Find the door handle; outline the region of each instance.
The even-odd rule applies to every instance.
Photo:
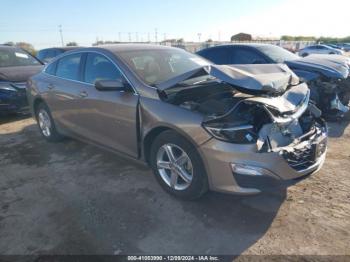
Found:
[[[88,93],[85,91],[81,91],[79,94],[80,97],[84,98],[88,96]]]
[[[55,88],[56,87],[52,84],[50,84],[46,87],[51,90]]]

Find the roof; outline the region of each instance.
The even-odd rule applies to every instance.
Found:
[[[41,49],[40,51],[54,49],[58,49],[68,51],[80,48],[82,47],[76,46],[67,46],[69,47],[65,46],[67,47],[53,47]]]
[[[147,50],[165,50],[174,49],[174,47],[165,46],[161,45],[147,44],[115,44],[111,45],[104,45],[93,47],[95,48],[108,50],[112,52],[130,51]]]
[[[225,44],[214,46],[204,49],[203,49],[200,51],[213,48],[227,47],[232,46],[249,46],[254,47],[267,46],[271,46],[271,44],[259,43],[234,43],[230,44]]]

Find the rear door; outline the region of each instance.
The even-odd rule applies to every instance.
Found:
[[[71,131],[78,133],[80,132],[79,127],[76,122],[79,114],[80,108],[79,104],[81,99],[81,90],[85,84],[81,81],[82,73],[81,68],[83,53],[76,53],[63,57],[53,64],[50,65],[47,69],[52,70],[51,75],[48,79],[47,84],[48,95],[47,96],[46,101],[55,120],[59,125],[63,126]],[[51,65],[55,67],[51,68]]]
[[[84,85],[80,86],[79,112],[76,122],[79,127],[80,133],[86,138],[102,145],[127,154],[133,157],[137,157],[137,107],[139,98],[127,81],[119,69],[109,58],[102,54],[93,52],[86,53],[85,64],[83,71],[83,79]],[[129,87],[124,91],[100,91],[96,89],[94,85],[97,80],[115,80],[120,79]]]

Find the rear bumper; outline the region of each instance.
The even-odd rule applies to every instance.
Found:
[[[327,144],[327,132],[325,128],[324,130],[307,141],[291,147],[295,152],[294,153],[288,152],[286,148],[282,148],[277,152],[265,152],[261,153],[257,152],[255,144],[249,145],[245,145],[233,144],[213,139],[202,145],[199,149],[203,157],[208,173],[209,184],[211,190],[228,193],[245,194],[255,194],[263,191],[266,187],[281,181],[299,178],[318,171],[322,166],[326,158]],[[310,148],[322,145],[322,149],[317,156],[310,157],[314,153]],[[265,181],[270,181],[267,186]]]

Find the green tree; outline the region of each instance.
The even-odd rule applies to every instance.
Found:
[[[312,36],[297,36],[283,35],[281,38],[281,40],[290,41],[315,41],[316,39],[316,37]]]
[[[36,51],[32,44],[24,42],[18,42],[15,44],[18,48],[19,47],[25,50],[33,55],[36,55]]]

